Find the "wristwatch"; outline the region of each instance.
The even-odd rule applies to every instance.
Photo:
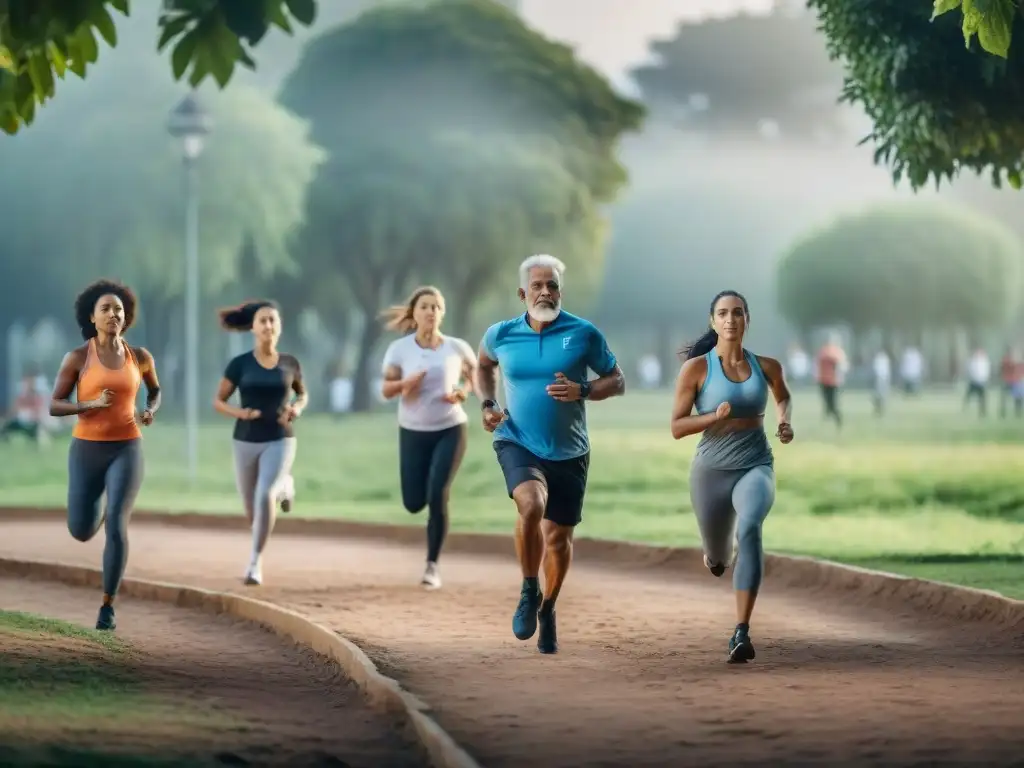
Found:
[[[581,399],[587,399],[590,395],[592,388],[592,384],[588,379],[580,383],[580,395]]]
[[[498,403],[492,399],[488,399],[481,402],[481,410],[497,409]]]

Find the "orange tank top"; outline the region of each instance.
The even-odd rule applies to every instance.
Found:
[[[81,402],[98,399],[104,389],[113,391],[111,406],[105,408],[92,410],[78,415],[72,434],[76,438],[92,441],[115,441],[135,439],[141,437],[141,431],[136,421],[136,401],[142,378],[141,367],[130,346],[123,340],[125,356],[123,367],[117,370],[105,367],[99,359],[94,338],[89,340],[86,360],[77,382],[77,400]]]

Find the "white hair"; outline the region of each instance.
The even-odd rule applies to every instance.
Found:
[[[520,287],[525,291],[529,285],[529,274],[532,269],[537,267],[548,268],[555,272],[560,288],[564,280],[565,265],[561,260],[551,255],[545,254],[538,254],[529,257],[522,262],[519,269]]]

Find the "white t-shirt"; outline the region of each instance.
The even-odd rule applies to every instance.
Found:
[[[476,356],[472,348],[462,339],[444,336],[436,349],[423,348],[417,342],[413,333],[391,342],[385,353],[383,364],[384,371],[393,366],[400,368],[402,379],[422,371],[426,371],[417,396],[410,401],[399,395],[398,422],[402,428],[417,431],[437,431],[467,422],[468,416],[460,403],[447,403],[443,398],[457,386],[462,377],[464,366],[475,361]]]
[[[984,385],[988,383],[991,375],[991,364],[987,355],[983,354],[973,354],[969,359],[967,367],[968,378],[971,383],[978,385]]]

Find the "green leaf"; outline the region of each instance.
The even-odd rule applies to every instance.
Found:
[[[126,16],[130,16],[130,4],[129,0],[108,0],[113,8]]]
[[[316,0],[286,0],[289,11],[299,22],[306,26],[311,25],[316,17]]]
[[[82,50],[82,46],[77,37],[72,37],[67,40],[68,46],[67,65],[70,70],[81,78],[85,78],[88,63]]]
[[[43,55],[35,54],[29,60],[28,72],[37,98],[41,101],[54,94],[54,80],[49,60]]]
[[[14,72],[16,71],[13,60],[9,52],[6,48],[0,47],[0,67],[9,71]]]
[[[1008,55],[1012,37],[1012,30],[1017,10],[1016,0],[975,0],[975,8],[982,17],[977,31],[979,42],[985,51],[1005,59]]]
[[[933,13],[931,19],[933,21],[938,17],[961,6],[961,0],[934,0]]]
[[[161,52],[171,40],[179,36],[188,26],[191,19],[185,15],[180,15],[174,18],[166,16],[161,17],[159,24],[161,28],[161,33],[157,45],[157,51]]]
[[[177,44],[173,50],[172,55],[172,71],[175,80],[180,80],[183,75],[194,58],[197,47],[200,41],[199,27],[195,27],[186,34]]]
[[[100,34],[110,47],[116,47],[117,43],[117,33],[116,26],[113,19],[107,10],[105,4],[93,4],[89,18]]]
[[[0,130],[9,135],[15,135],[18,131],[20,124],[19,116],[12,109],[4,109],[0,114]]]
[[[75,37],[79,44],[79,48],[80,56],[84,59],[84,63],[95,63],[98,58],[99,52],[97,43],[91,27],[87,24],[83,24],[78,30]]]
[[[1017,170],[1011,170],[1007,176],[1007,180],[1010,186],[1015,190],[1020,190],[1024,185],[1021,171]]]
[[[58,77],[63,78],[67,68],[67,60],[64,54],[56,44],[51,41],[47,46],[47,50],[50,60],[52,61],[54,70]]]
[[[290,34],[294,31],[287,15],[284,10],[283,0],[267,0],[266,13],[269,22]]]

